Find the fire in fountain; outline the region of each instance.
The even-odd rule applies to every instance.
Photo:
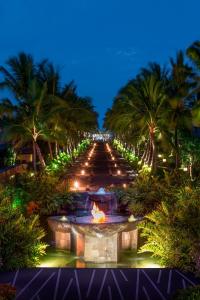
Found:
[[[130,218],[126,215],[115,215],[116,207],[117,203],[112,199],[116,199],[114,194],[107,192],[101,187],[97,192],[92,193],[88,193],[88,198],[93,197],[87,202],[88,215],[79,217],[71,216],[64,217],[56,216],[48,218],[49,225],[54,233],[56,248],[75,251],[77,256],[83,257],[86,262],[93,262],[97,263],[114,262],[118,261],[121,250],[128,249],[137,249],[138,239],[137,223],[141,220],[132,217]]]
[[[104,223],[106,221],[106,217],[103,211],[99,210],[98,206],[94,203],[93,205],[93,209],[92,209],[91,213],[93,217],[92,223],[93,222],[94,223]]]

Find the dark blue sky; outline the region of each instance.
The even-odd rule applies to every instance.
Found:
[[[79,94],[91,96],[102,120],[106,109],[111,106],[113,99],[120,87],[136,74],[141,67],[146,65],[150,61],[157,61],[161,63],[167,63],[170,56],[174,56],[177,50],[186,48],[195,40],[200,38],[200,25],[199,20],[200,0],[5,0],[0,0],[0,64],[4,64],[5,60],[10,56],[15,55],[22,50],[32,54],[37,60],[48,58],[61,68],[63,82],[68,82],[74,79],[78,86]]]

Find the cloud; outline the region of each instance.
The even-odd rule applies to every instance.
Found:
[[[134,47],[129,47],[125,48],[108,48],[106,49],[108,53],[112,55],[124,57],[131,58],[137,54],[137,53]]]

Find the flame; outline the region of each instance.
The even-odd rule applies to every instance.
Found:
[[[93,217],[93,223],[104,223],[106,218],[104,212],[100,210],[99,210],[98,206],[94,203],[93,205],[93,209],[92,209],[91,213]]]

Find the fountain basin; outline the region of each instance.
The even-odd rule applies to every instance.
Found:
[[[130,223],[127,216],[115,215],[106,215],[106,221],[102,223],[92,223],[93,219],[92,216],[75,217],[71,216],[64,217],[56,216],[48,218],[48,223],[54,234],[56,248],[63,249],[67,249],[76,252],[76,255],[83,257],[85,261],[98,263],[113,262],[117,262],[120,254],[120,250],[129,249],[137,249],[138,243],[138,236],[137,223],[141,220],[137,219]]]

